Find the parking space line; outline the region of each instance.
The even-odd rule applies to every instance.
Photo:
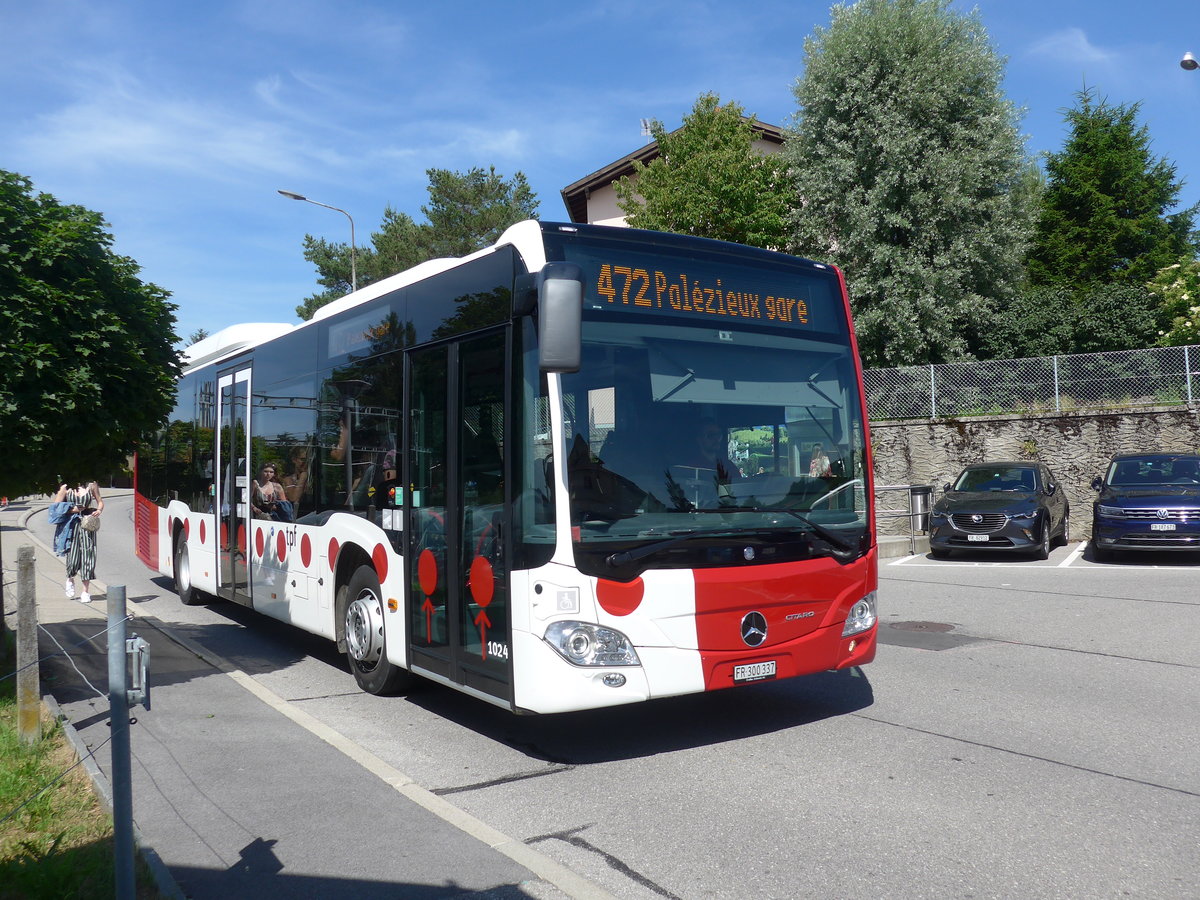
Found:
[[[1058,563],[1058,567],[1068,567],[1077,559],[1082,555],[1088,543],[1080,541],[1075,550],[1069,555],[1062,562]]]

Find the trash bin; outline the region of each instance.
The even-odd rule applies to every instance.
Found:
[[[924,533],[928,531],[933,489],[931,485],[915,485],[909,485],[911,520],[911,526],[914,533]]]

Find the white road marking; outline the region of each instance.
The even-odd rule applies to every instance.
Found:
[[[1075,550],[1070,553],[1062,562],[1058,563],[1058,567],[1068,567],[1077,559],[1081,557],[1086,547],[1086,542],[1080,542],[1077,546]]]

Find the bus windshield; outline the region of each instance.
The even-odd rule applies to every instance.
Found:
[[[572,522],[582,543],[657,539],[693,529],[701,532],[801,527],[795,513],[855,540],[867,527],[863,481],[864,450],[851,350],[845,346],[769,333],[738,331],[724,336],[704,327],[594,320],[585,323],[584,364],[579,372],[562,379]]]
[[[866,462],[857,372],[839,280],[832,268],[744,248],[709,244],[701,255],[681,246],[634,246],[615,237],[605,241],[564,239],[561,256],[582,266],[584,281],[583,364],[578,372],[562,376],[562,411],[572,531],[578,565],[594,573],[602,569],[587,557],[610,559],[651,544],[671,551],[673,565],[681,564],[689,550],[675,548],[696,538],[689,564],[745,564],[749,556],[724,559],[731,538],[739,553],[753,552],[755,536],[771,546],[800,534],[823,536],[822,547],[858,556],[867,549]]]

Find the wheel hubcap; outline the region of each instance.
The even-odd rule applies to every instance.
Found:
[[[181,546],[179,552],[176,567],[176,573],[180,589],[186,592],[190,589],[190,565],[186,546]]]
[[[355,661],[368,666],[372,666],[381,659],[383,644],[383,624],[382,607],[378,598],[371,591],[364,591],[347,608],[345,635],[348,652]]]

